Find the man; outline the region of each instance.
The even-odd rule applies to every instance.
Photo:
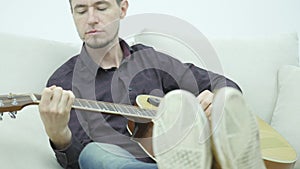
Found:
[[[39,105],[40,115],[52,147],[61,166],[65,168],[109,168],[158,168],[155,163],[143,150],[139,145],[130,139],[130,135],[126,128],[128,120],[122,116],[106,114],[98,114],[71,109],[75,97],[93,100],[126,104],[135,104],[135,98],[140,94],[153,94],[161,97],[168,93],[165,100],[160,106],[160,112],[163,118],[154,125],[154,134],[159,135],[165,130],[161,128],[167,120],[171,119],[169,111],[179,116],[183,114],[183,119],[191,120],[191,117],[196,117],[193,122],[183,128],[191,130],[195,135],[199,135],[201,128],[205,126],[207,120],[204,113],[210,118],[212,110],[213,91],[227,86],[241,90],[235,83],[217,74],[198,68],[191,64],[182,64],[177,60],[144,45],[137,45],[130,47],[118,37],[119,23],[126,15],[128,4],[128,0],[70,0],[72,14],[79,35],[83,42],[81,53],[73,57],[56,70],[49,80],[47,86],[42,93],[41,101]],[[211,160],[210,144],[206,143],[199,146],[195,143],[190,145],[195,149],[199,148],[196,154],[206,163],[204,168],[210,168]],[[159,167],[164,168],[174,168],[174,166],[168,166],[168,162],[164,161],[166,153],[160,147],[159,139],[153,141],[155,151]],[[172,103],[166,98],[175,98],[174,102],[186,102],[186,106],[178,107],[178,111],[168,110]],[[199,163],[195,164],[188,162],[181,165],[197,168]],[[193,136],[187,135],[186,140],[194,141]],[[182,91],[176,93],[176,89],[187,90],[189,94]],[[195,112],[189,115],[189,110],[195,110]],[[192,97],[197,96],[197,101]],[[206,156],[208,160],[205,162]]]

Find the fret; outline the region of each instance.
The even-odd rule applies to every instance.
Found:
[[[128,108],[130,107],[128,106],[123,106],[123,110],[124,109],[128,112],[130,113],[128,114],[136,114]]]
[[[132,113],[130,114],[134,114],[140,116],[140,115],[141,114],[136,111],[140,109],[138,107],[130,106],[126,106],[126,109],[130,112]]]
[[[141,110],[141,113],[145,116],[150,117],[154,117],[154,114],[150,112],[152,111],[150,110]]]
[[[144,109],[137,109],[136,111],[142,116],[149,116],[145,113]]]
[[[130,106],[127,107],[128,111],[129,111],[133,114],[135,114],[139,116],[141,116],[141,113],[139,113],[140,108],[136,107],[131,107],[133,106],[129,107]]]
[[[123,109],[121,105],[115,105],[116,111],[122,113],[120,114],[125,113],[129,113]]]
[[[106,103],[106,107],[107,106],[109,111],[116,111],[116,109],[115,109],[113,104],[109,103]]]
[[[149,110],[149,112],[150,112],[152,117],[156,116],[157,111],[153,110]]]
[[[130,114],[138,115],[139,117],[139,114],[134,111],[131,110],[131,107],[127,106],[125,107],[128,112],[130,112]],[[134,108],[133,106],[132,108]]]
[[[100,109],[100,108],[97,103],[96,101],[89,101],[89,103],[91,107],[91,108],[96,109]]]
[[[83,101],[85,101],[88,108],[92,108],[91,103],[90,105],[90,101],[86,100]]]
[[[149,110],[144,109],[140,109],[139,108],[138,113],[142,115],[143,116],[152,117],[155,115]]]
[[[133,113],[129,111],[126,107],[127,106],[120,105],[116,105],[116,106],[119,111],[120,112],[126,114],[133,114]]]
[[[147,115],[145,114],[143,109],[140,109],[135,111],[142,116],[143,116]]]
[[[155,116],[155,113],[154,112],[156,111],[144,109],[140,109],[138,110],[139,112],[142,116],[153,117]]]
[[[143,110],[143,112],[147,115],[145,116],[154,117],[156,115],[156,111],[152,110]]]
[[[81,101],[82,107],[89,108],[90,108],[90,107],[89,103],[85,100],[81,100],[80,103]]]
[[[78,100],[80,99],[75,99],[73,106],[74,105],[75,106],[82,107],[82,105],[80,101]]]
[[[100,109],[104,110],[108,110],[107,106],[103,103],[101,102],[97,102],[98,107],[100,107]]]
[[[143,115],[140,113],[140,109],[139,109],[135,107],[128,107],[129,111],[132,112],[132,113],[137,115],[139,116]]]

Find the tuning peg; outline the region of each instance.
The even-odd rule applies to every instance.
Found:
[[[12,99],[13,98],[13,94],[11,93],[10,92],[7,96],[8,99]]]
[[[9,112],[10,117],[14,119],[16,119],[17,111],[13,111],[15,112]]]
[[[18,106],[18,103],[16,99],[13,99],[12,103],[11,104],[16,106],[17,104]]]
[[[4,120],[3,119],[3,113],[0,113],[0,121]]]

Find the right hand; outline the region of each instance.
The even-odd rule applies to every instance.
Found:
[[[206,115],[209,120],[211,120],[212,104],[214,95],[211,91],[207,90],[204,91],[197,96],[197,98],[202,107],[202,108]]]
[[[39,106],[40,116],[45,128],[46,132],[50,139],[53,143],[56,149],[62,149],[69,145],[71,142],[72,133],[68,126],[68,123],[70,119],[70,113],[72,104],[74,103],[75,97],[72,91],[67,91],[62,89],[61,87],[52,86],[43,90],[41,100]]]

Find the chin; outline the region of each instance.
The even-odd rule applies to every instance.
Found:
[[[100,39],[102,40],[96,39],[92,39],[87,41],[86,40],[86,45],[91,48],[95,49],[107,47],[112,46],[114,45],[113,40],[106,40]]]

